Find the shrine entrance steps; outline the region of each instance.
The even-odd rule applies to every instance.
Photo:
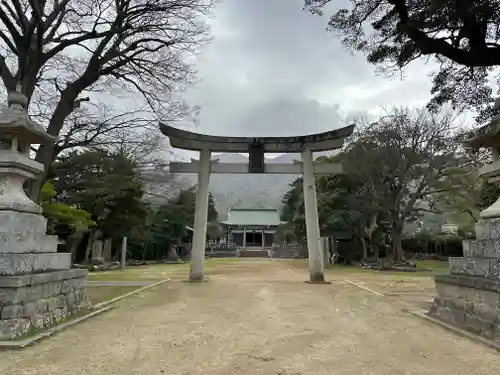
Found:
[[[215,249],[211,251],[208,248],[205,253],[205,258],[271,258],[294,259],[307,259],[307,250],[301,247],[291,248],[284,247],[269,249],[264,249],[260,248],[232,249]],[[189,256],[182,258],[185,260],[190,260]]]
[[[270,258],[270,252],[269,250],[265,250],[261,248],[251,249],[248,248],[243,250],[238,250],[238,257],[253,258]]]

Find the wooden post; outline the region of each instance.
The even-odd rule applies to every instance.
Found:
[[[122,240],[121,255],[120,266],[121,270],[124,270],[126,265],[126,261],[127,243],[127,237],[123,237]]]

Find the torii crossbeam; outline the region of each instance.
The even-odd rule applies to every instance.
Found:
[[[209,180],[210,173],[242,174],[246,173],[303,174],[303,183],[310,278],[309,282],[318,283],[324,283],[324,267],[322,249],[320,239],[316,192],[315,185],[315,174],[337,174],[342,173],[342,167],[340,163],[321,163],[313,161],[313,152],[339,149],[343,147],[345,138],[351,135],[354,129],[354,125],[322,133],[304,136],[288,137],[263,137],[259,138],[243,137],[229,137],[205,135],[182,130],[160,123],[160,131],[169,138],[172,146],[180,149],[200,151],[200,160],[193,160],[189,163],[175,162],[170,163],[170,172],[175,173],[198,173],[198,181],[194,225],[194,231],[189,280],[193,282],[204,281],[204,266],[207,216],[208,212]],[[216,160],[211,160],[211,152],[226,152],[249,153],[249,163],[220,163]],[[267,153],[301,153],[301,162],[297,161],[292,164],[265,164],[264,154]]]

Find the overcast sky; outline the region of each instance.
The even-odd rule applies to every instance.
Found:
[[[334,34],[324,31],[328,20],[302,10],[303,0],[224,0],[214,11],[214,18],[210,21],[214,41],[204,49],[197,62],[199,84],[186,95],[190,102],[201,106],[200,120],[196,132],[220,135],[255,136],[296,135],[326,131],[343,125],[342,121],[347,115],[360,111],[378,112],[381,106],[402,105],[424,105],[429,98],[430,80],[427,76],[431,69],[425,66],[425,61],[419,61],[408,69],[403,80],[398,78],[390,79],[376,75],[374,66],[367,63],[363,54],[353,56],[342,47],[339,40]]]

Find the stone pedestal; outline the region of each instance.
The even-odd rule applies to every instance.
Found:
[[[435,278],[437,293],[429,314],[446,322],[475,333],[486,338],[491,339],[500,344],[500,218],[482,220],[476,227],[476,240],[463,240],[464,258],[449,258],[450,274],[438,275]]]
[[[84,284],[87,274],[87,270],[71,269],[71,258],[69,253],[57,253],[57,236],[44,235],[47,222],[45,218],[38,214],[6,210],[0,210],[0,340],[12,339],[25,334],[34,329],[43,329],[89,306]]]

